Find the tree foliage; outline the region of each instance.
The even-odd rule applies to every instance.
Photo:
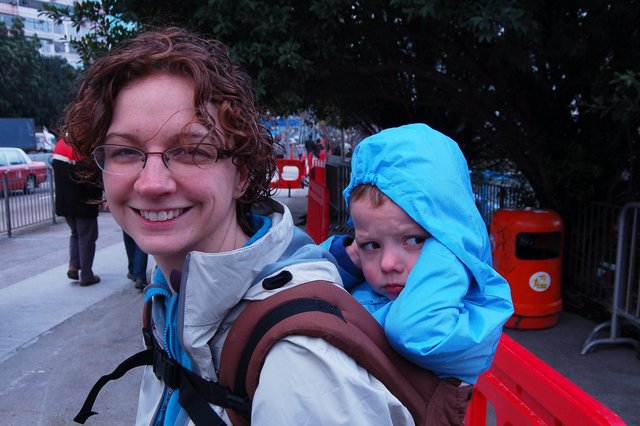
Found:
[[[55,128],[62,117],[62,113],[69,100],[74,81],[77,76],[77,71],[62,58],[41,56],[39,52],[39,42],[37,38],[25,38],[22,20],[16,19],[10,29],[0,22],[0,60],[3,70],[2,84],[0,84],[0,117],[28,117],[33,118],[37,125],[43,125],[49,128]]]
[[[526,0],[484,0],[447,2],[440,0],[286,0],[180,1],[121,0],[108,5],[100,12],[111,17],[104,29],[109,44],[129,30],[177,23],[224,41],[252,75],[263,103],[273,112],[293,112],[309,108],[318,116],[370,131],[411,122],[425,122],[458,140],[471,164],[498,167],[500,162],[513,164],[529,179],[543,206],[568,211],[578,199],[621,203],[639,197],[638,147],[640,64],[640,7],[638,0],[545,2]],[[77,4],[72,16],[83,17]]]

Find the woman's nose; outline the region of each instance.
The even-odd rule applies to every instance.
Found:
[[[142,193],[158,194],[173,191],[176,187],[176,183],[170,170],[165,165],[161,156],[153,155],[148,156],[145,167],[140,171],[135,183],[134,188],[137,192]]]

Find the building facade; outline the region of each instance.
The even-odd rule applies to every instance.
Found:
[[[81,29],[80,35],[69,21],[59,25],[43,14],[43,4],[53,3],[59,6],[73,7],[74,0],[0,0],[0,22],[4,22],[7,27],[11,27],[13,20],[17,17],[23,18],[25,35],[29,37],[37,36],[40,42],[40,53],[44,55],[59,56],[66,59],[68,63],[76,67],[81,66],[81,58],[69,42],[72,38],[79,38],[86,29]]]

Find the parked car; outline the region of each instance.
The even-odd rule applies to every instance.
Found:
[[[52,162],[52,158],[53,156],[52,152],[29,152],[31,153],[27,153],[27,154],[32,161],[38,161],[43,162],[48,165],[51,166]]]
[[[5,175],[8,179],[8,191],[21,191],[26,194],[33,193],[38,186],[47,180],[47,163],[40,161],[33,161],[22,149],[18,148],[0,147],[0,193],[3,194],[5,185]]]

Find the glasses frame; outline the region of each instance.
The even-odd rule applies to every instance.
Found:
[[[118,173],[107,170],[104,166],[104,158],[102,162],[103,166],[98,159],[97,151],[105,148],[106,147],[115,147],[128,149],[139,153],[143,155],[144,159],[140,168],[137,172],[138,174],[145,168],[150,155],[160,155],[164,165],[168,170],[172,170],[169,165],[171,159],[166,153],[170,151],[186,147],[191,147],[206,146],[214,148],[216,153],[216,159],[211,163],[214,164],[218,162],[216,161],[231,157],[233,154],[231,151],[221,148],[209,143],[193,143],[174,146],[163,151],[155,151],[147,152],[135,147],[117,144],[104,144],[97,147],[92,151],[91,156],[98,167],[102,172],[114,175],[126,176],[136,174],[134,173]],[[197,165],[194,161],[194,166],[198,166]]]

